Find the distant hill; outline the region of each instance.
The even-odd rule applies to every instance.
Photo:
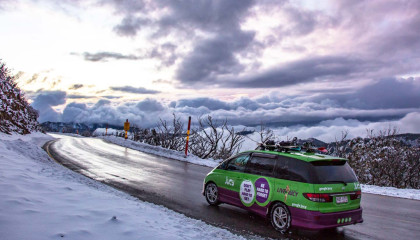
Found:
[[[392,137],[399,141],[401,143],[406,146],[413,147],[420,147],[420,134],[406,133],[404,134],[397,134],[393,136],[388,136],[388,138]],[[336,146],[336,143],[334,142],[328,144],[328,148],[330,153],[334,153],[334,150]],[[345,146],[351,141],[354,139],[349,139],[339,143],[339,145],[340,147]],[[364,142],[366,142],[366,144],[369,140],[369,138],[364,138]]]
[[[121,130],[123,129],[123,126],[111,125],[104,123],[88,123],[90,124],[82,123],[77,123],[69,122],[71,123],[57,122],[51,122],[47,121],[49,122],[44,122],[40,124],[42,130],[48,132],[54,132],[73,133],[77,133],[81,134],[88,135],[94,131],[98,128],[107,128],[105,127]]]
[[[37,120],[38,116],[38,112],[29,105],[22,92],[15,81],[15,79],[10,73],[5,64],[0,61],[0,132],[10,134],[14,132],[21,134],[28,134],[34,131],[39,130],[39,126]]]

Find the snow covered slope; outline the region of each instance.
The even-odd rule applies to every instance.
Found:
[[[8,133],[9,134],[13,132],[23,134],[27,134],[35,130],[38,130],[38,123],[37,121],[38,113],[29,105],[20,89],[16,84],[5,65],[0,61],[0,132]]]
[[[207,225],[203,222],[189,218],[163,207],[140,201],[128,195],[75,173],[52,161],[40,147],[45,142],[52,137],[38,133],[23,136],[19,135],[7,135],[0,132],[0,240],[43,239],[131,239],[242,239],[242,237],[233,234],[226,230]]]

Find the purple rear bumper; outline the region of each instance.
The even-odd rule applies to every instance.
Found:
[[[342,212],[328,213],[322,213],[314,211],[309,211],[296,208],[292,207],[289,207],[292,217],[292,226],[304,228],[313,230],[317,230],[342,226],[354,224],[363,222],[362,213],[362,208]]]

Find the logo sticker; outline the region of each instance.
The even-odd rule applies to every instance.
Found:
[[[256,194],[256,201],[260,203],[265,203],[268,199],[270,193],[270,189],[269,184],[265,178],[260,178],[255,181]]]
[[[354,189],[357,190],[361,189],[360,184],[358,183],[354,183]]]
[[[240,197],[242,201],[245,205],[251,204],[253,202],[255,195],[255,191],[254,186],[252,182],[248,180],[245,180],[241,183],[240,188]]]
[[[295,207],[303,209],[307,209],[307,206],[300,204],[292,203],[292,207]]]
[[[290,195],[294,197],[296,197],[298,194],[298,192],[294,190],[291,190],[289,186],[287,184],[286,188],[279,188],[278,187],[277,192],[284,194],[285,194],[284,202],[287,202],[287,198],[289,194]]]
[[[319,191],[330,191],[333,189],[330,187],[323,187],[321,188],[320,186]]]
[[[225,184],[228,185],[232,186],[233,188],[234,184],[234,180],[233,179],[229,179],[226,175],[226,179]]]

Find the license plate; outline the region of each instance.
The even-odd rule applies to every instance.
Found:
[[[348,202],[348,200],[347,196],[337,196],[336,198],[336,202],[337,204],[346,203]]]

